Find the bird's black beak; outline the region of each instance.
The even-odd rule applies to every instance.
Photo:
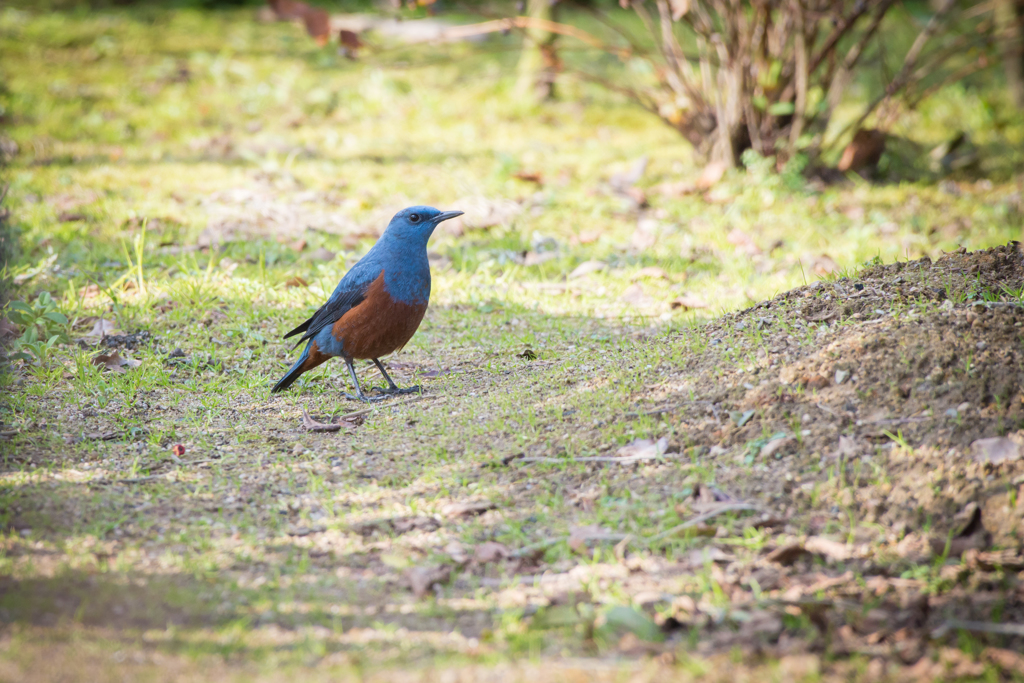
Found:
[[[447,212],[442,212],[435,218],[435,222],[438,223],[460,216],[465,213],[461,211],[449,211]]]

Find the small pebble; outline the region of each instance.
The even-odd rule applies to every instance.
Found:
[[[979,351],[983,351],[987,348],[988,344],[984,341],[981,341],[977,342],[976,347]]]
[[[956,411],[959,413],[963,413],[970,409],[971,405],[969,402],[963,402],[956,407]]]
[[[950,408],[945,411],[946,416],[952,419],[956,419],[959,415],[959,414],[955,408]]]

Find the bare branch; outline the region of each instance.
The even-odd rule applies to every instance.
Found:
[[[901,68],[887,86],[884,93],[871,103],[855,123],[851,126],[853,130],[857,130],[877,107],[888,100],[907,85],[908,80],[925,45],[932,36],[938,31],[945,17],[955,4],[955,0],[943,0],[942,4],[917,37],[905,57]]]
[[[794,12],[796,16],[795,51],[795,79],[796,97],[794,105],[794,115],[790,131],[790,147],[795,148],[803,129],[806,106],[809,73],[804,10],[800,0],[793,0]]]

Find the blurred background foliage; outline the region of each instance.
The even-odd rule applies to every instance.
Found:
[[[21,255],[8,262],[8,278],[65,296],[65,291],[130,282],[125,243],[142,237],[145,264],[170,279],[222,265],[236,276],[327,284],[369,247],[393,210],[411,202],[470,209],[470,219],[433,239],[436,270],[453,301],[466,293],[445,286],[487,288],[507,281],[563,284],[500,296],[558,311],[665,317],[744,305],[815,277],[838,276],[864,261],[934,255],[959,246],[980,247],[1020,237],[1024,125],[1007,59],[1020,57],[1018,5],[1012,2],[716,3],[658,0],[646,3],[437,3],[422,5],[324,2],[309,6],[329,23],[303,21],[301,3],[119,2],[9,3],[0,13],[0,113],[9,209]],[[762,51],[744,47],[762,7],[781,28]],[[794,43],[793,12],[804,13],[804,45]],[[731,105],[726,94],[733,62],[742,66]],[[859,56],[847,77],[838,77],[852,50]],[[678,47],[688,64],[671,66]]]

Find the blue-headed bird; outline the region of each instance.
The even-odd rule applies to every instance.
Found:
[[[287,389],[300,375],[333,357],[340,357],[346,362],[356,393],[347,397],[362,401],[377,400],[391,394],[419,392],[419,387],[399,388],[388,375],[379,358],[404,347],[417,330],[427,309],[431,286],[430,270],[426,246],[431,235],[440,222],[462,215],[460,211],[443,212],[431,207],[415,206],[400,211],[393,217],[384,233],[370,251],[347,272],[327,301],[307,320],[287,334],[285,338],[304,333],[295,346],[307,342],[304,351],[287,373],[273,388],[272,393]],[[353,363],[357,359],[371,359],[389,385],[383,396],[368,398],[361,390]]]

